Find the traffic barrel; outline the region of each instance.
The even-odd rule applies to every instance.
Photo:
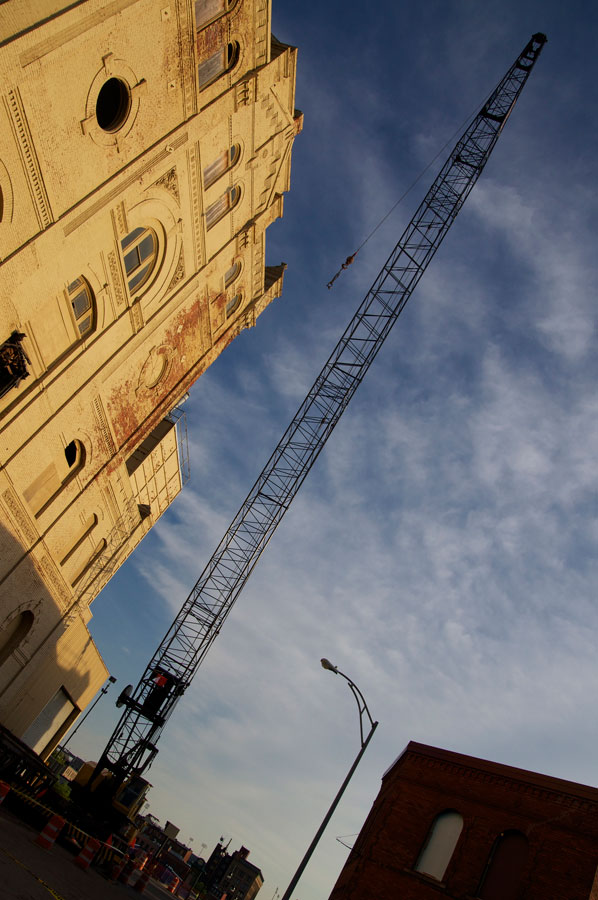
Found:
[[[144,892],[150,878],[150,874],[149,869],[144,869],[141,873],[133,887],[134,890],[140,893]]]
[[[55,814],[49,821],[37,837],[35,842],[45,849],[50,849],[53,845],[55,841],[65,824],[65,819]]]
[[[93,859],[101,845],[100,841],[94,838],[90,838],[79,854],[73,861],[77,865],[82,869],[87,870]]]
[[[125,866],[127,862],[126,857],[121,858],[123,859],[114,859],[112,865],[109,877],[111,881],[117,881]]]
[[[135,864],[135,860],[129,859],[125,864],[122,870],[118,876],[118,881],[123,883],[127,885],[130,877],[136,867]]]

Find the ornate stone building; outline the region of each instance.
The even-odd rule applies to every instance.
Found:
[[[178,407],[191,385],[242,329],[252,326],[265,307],[281,293],[284,266],[265,265],[265,232],[283,212],[283,193],[289,189],[291,150],[303,118],[294,108],[296,51],[272,37],[270,0],[29,0],[6,0],[0,19],[0,594],[0,722],[46,756],[102,684],[107,671],[87,631],[91,601],[180,490],[184,479],[184,433]]]
[[[460,900],[594,900],[598,897],[598,789],[591,787],[411,742],[382,778],[382,786],[329,900],[370,900],[374,897],[396,897],[405,900],[432,900],[441,896]]]

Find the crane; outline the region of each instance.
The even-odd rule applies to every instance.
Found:
[[[530,40],[461,136],[331,354],[147,666],[135,689],[128,685],[116,703],[125,709],[96,766],[96,774],[108,768],[116,786],[142,775],[155,759],[157,742],[166,723],[218,634],[259,558],[366,373],[480,175],[547,39],[538,32]]]

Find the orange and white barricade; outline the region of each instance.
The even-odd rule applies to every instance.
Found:
[[[65,824],[65,819],[55,814],[49,821],[37,837],[35,842],[45,849],[50,849],[53,845]]]
[[[118,876],[118,881],[126,885],[127,885],[132,874],[135,868],[136,868],[134,860],[128,859]]]
[[[89,838],[89,839],[77,857],[73,860],[76,865],[85,870],[88,868],[101,845],[100,841],[94,838]]]

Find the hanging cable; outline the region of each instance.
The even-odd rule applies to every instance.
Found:
[[[415,179],[383,217],[353,253],[348,257],[334,276],[327,284],[327,288],[331,289],[334,283],[341,274],[343,270],[347,269],[354,261],[359,252],[393,212],[396,208],[408,195],[444,151],[449,144],[451,144],[456,136],[463,131],[476,114],[480,107],[476,106],[475,110],[466,117],[426,166],[421,171]]]

